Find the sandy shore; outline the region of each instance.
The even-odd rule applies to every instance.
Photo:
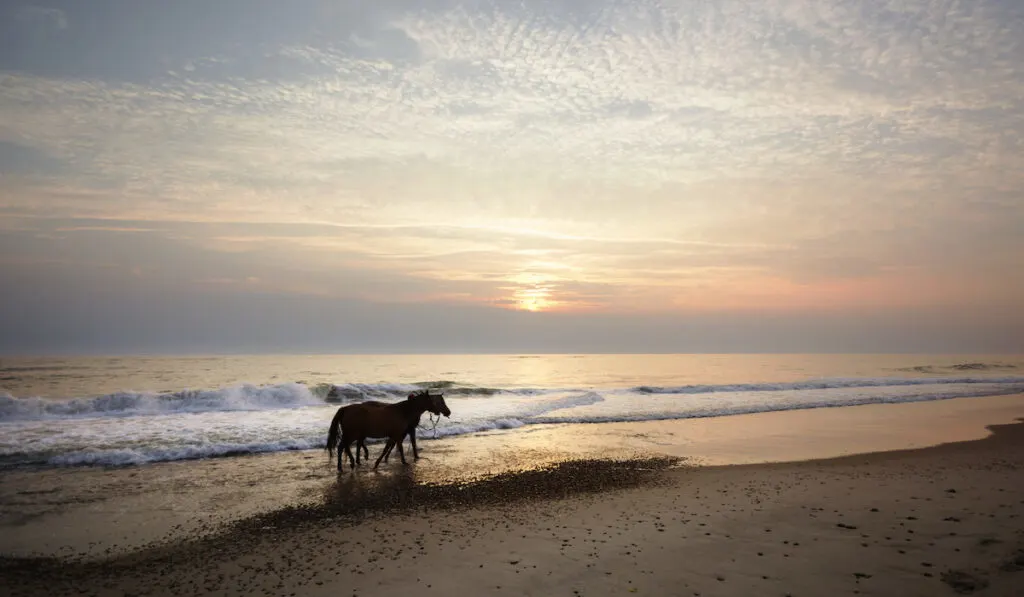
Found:
[[[89,469],[5,474],[0,492],[3,540],[0,581],[12,595],[65,594],[371,595],[410,592],[415,594],[574,595],[636,594],[657,595],[1021,595],[1024,575],[1024,424],[996,425],[1024,415],[1020,396],[909,405],[831,409],[698,421],[575,427],[571,443],[555,428],[504,436],[499,445],[486,437],[420,443],[427,457],[415,466],[337,475],[326,469],[323,455],[306,453],[173,464],[104,471]],[[801,458],[859,452],[872,446],[891,451],[806,461]],[[761,463],[706,466],[724,461]],[[157,538],[162,544],[139,549]]]

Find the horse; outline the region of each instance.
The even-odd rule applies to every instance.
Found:
[[[407,431],[407,435],[409,435],[415,461],[419,459],[416,441],[416,429],[419,425],[421,417],[417,416]],[[369,457],[364,438],[358,438],[356,441],[356,450],[355,457],[357,466],[360,463],[361,455],[368,461]],[[386,406],[392,403],[388,403],[377,401],[364,401],[357,404],[366,406],[379,407]],[[384,454],[384,462],[387,463],[389,459],[390,449]],[[356,404],[340,407],[339,410],[349,408]],[[409,398],[414,396],[410,393]]]
[[[397,443],[402,464],[406,464],[402,442],[404,436],[414,429],[423,413],[428,411],[439,416],[450,417],[450,411],[441,395],[431,395],[428,390],[411,394],[406,400],[396,403],[358,403],[339,408],[330,425],[327,443],[327,450],[330,456],[338,449],[337,466],[339,471],[343,470],[343,453],[348,456],[351,467],[355,468],[356,463],[350,449],[351,443],[369,438],[388,438],[387,445],[375,463],[374,468],[378,467],[381,461]]]
[[[418,449],[416,443],[416,430],[419,425],[422,414],[421,412],[414,417],[406,433],[410,438],[410,442],[413,450],[414,460],[419,460]],[[382,454],[383,460],[386,464],[394,447],[394,443],[387,443]],[[446,412],[447,406],[443,399],[443,395],[440,394],[435,397],[439,398],[442,406],[442,414],[448,418],[450,411]],[[385,406],[389,403],[374,401],[366,401],[361,404],[366,404],[374,406]],[[358,451],[360,445],[365,452],[365,444],[361,438],[357,443],[357,447],[356,462],[359,463],[359,456]],[[401,443],[404,439],[404,437],[398,440],[401,454],[402,452]],[[419,391],[420,393],[429,395],[429,389]],[[415,392],[408,397],[412,399],[416,393]],[[439,416],[438,412],[430,411]],[[369,461],[368,453],[366,457]]]
[[[374,466],[376,470],[382,458],[385,462],[397,442],[403,464],[406,464],[402,442],[406,434],[410,435],[414,453],[414,457],[418,459],[418,451],[415,441],[415,430],[423,413],[428,410],[437,415],[451,416],[442,395],[430,395],[428,389],[416,393],[410,394],[407,400],[395,404],[372,401],[368,401],[339,408],[329,430],[327,449],[331,455],[337,443],[338,430],[341,429],[343,450],[339,449],[338,460],[338,469],[342,470],[342,451],[347,454],[351,463],[353,458],[349,447],[353,440],[357,442],[357,453],[360,449],[368,456],[364,441],[365,437],[386,437],[389,441]],[[351,426],[344,424],[346,411],[353,412],[349,420],[356,418],[357,425],[362,425],[363,429],[352,428],[348,431]],[[396,433],[397,421],[402,418],[406,419],[407,427],[402,433]],[[383,413],[372,414],[376,409],[381,409]],[[354,463],[359,463],[358,453]]]
[[[362,453],[367,461],[369,461],[369,455],[363,438],[361,438],[356,441],[356,459],[357,465],[360,461],[360,453]],[[353,404],[340,407],[335,415],[335,419],[342,416],[341,411],[357,405]],[[383,405],[387,403],[372,401],[367,401],[358,404],[375,405]]]
[[[416,442],[416,430],[420,423],[421,415],[418,415],[411,423],[407,431],[413,451],[414,460],[419,460],[418,449]],[[370,460],[363,439],[358,439],[356,443],[357,444],[356,459],[358,465],[360,461],[360,447],[366,455],[366,459]],[[373,406],[386,406],[391,403],[375,401],[365,401],[358,404]],[[388,462],[391,450],[387,450],[384,454],[384,463]],[[409,398],[414,396],[410,393]]]

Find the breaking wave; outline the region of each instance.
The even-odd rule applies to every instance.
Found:
[[[295,383],[267,386],[242,385],[214,390],[188,390],[166,393],[142,392],[120,392],[94,397],[65,400],[56,400],[33,397],[17,398],[6,393],[0,394],[0,422],[68,418],[140,416],[192,412],[261,410],[307,406],[321,403],[305,385]]]
[[[166,393],[128,392],[66,400],[15,397],[0,393],[0,469],[16,466],[134,465],[165,461],[320,448],[325,445],[328,424],[340,404],[370,399],[395,402],[402,399],[411,391],[427,387],[444,392],[452,417],[440,420],[435,428],[424,417],[422,439],[498,431],[536,425],[699,418],[786,410],[925,401],[1024,393],[1024,376],[952,376],[911,378],[848,378],[765,384],[760,383],[659,386],[645,385],[617,388],[484,388],[452,381],[365,384],[359,383],[309,385],[297,382],[263,386],[241,385],[212,390],[191,390]]]
[[[357,402],[367,400],[399,401],[413,391],[431,389],[451,398],[543,397],[568,393],[590,392],[588,388],[502,388],[480,387],[452,381],[428,381],[412,383],[355,383],[307,385],[299,382],[260,386],[248,384],[210,390],[185,390],[174,392],[119,392],[100,396],[58,400],[33,397],[21,398],[0,392],[0,422],[76,418],[148,416],[181,413],[291,409],[335,403]],[[998,377],[866,378],[816,380],[786,383],[768,383],[665,386],[637,386],[629,388],[599,390],[601,394],[676,395],[784,392],[801,392],[842,389],[992,384],[1001,385],[1024,384],[1024,376]]]

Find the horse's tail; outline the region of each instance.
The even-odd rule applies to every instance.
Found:
[[[346,407],[343,406],[339,408],[336,414],[332,419],[329,430],[326,449],[330,457],[333,458],[336,446],[338,442],[338,438],[342,421]]]

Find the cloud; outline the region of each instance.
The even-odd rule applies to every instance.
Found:
[[[1019,350],[1022,328],[985,314],[949,320],[948,315],[920,309],[882,315],[867,313],[855,320],[833,314],[723,313],[646,317],[593,314],[564,315],[499,311],[484,307],[422,303],[399,305],[324,297],[258,292],[228,284],[215,294],[185,287],[173,293],[136,287],[111,291],[105,279],[68,270],[59,275],[6,277],[14,283],[0,297],[0,354],[81,353],[105,354],[247,352],[435,352],[463,354],[477,352],[816,352],[886,351],[905,352]]]
[[[335,226],[327,225],[28,219],[0,236],[9,264],[26,267],[76,263],[126,279],[143,271],[149,282],[172,289],[217,280],[259,279],[257,286],[265,291],[390,302],[428,301],[523,306],[527,297],[543,298],[546,307],[559,311],[660,312],[675,309],[704,312],[724,308],[743,310],[885,308],[904,304],[1002,306],[1024,295],[1024,286],[1016,278],[999,276],[1020,267],[1021,244],[1008,225],[1003,235],[989,235],[986,226],[962,226],[959,240],[926,231],[866,231],[825,236],[790,245],[701,243],[672,240],[556,236],[496,229],[418,226]]]
[[[61,170],[60,165],[53,157],[38,149],[15,142],[0,139],[0,174],[7,175],[43,175]]]
[[[409,12],[395,9],[375,28],[394,32],[424,52],[421,60],[406,61],[358,52],[370,42],[277,45],[264,50],[259,62],[304,76],[287,82],[269,74],[230,70],[250,54],[217,57],[209,68],[224,68],[221,78],[196,77],[202,60],[167,80],[143,86],[57,82],[31,78],[11,80],[7,87],[35,93],[9,94],[32,118],[19,128],[52,129],[51,138],[66,133],[65,148],[113,178],[138,182],[133,170],[144,171],[155,188],[191,190],[178,177],[257,192],[315,183],[330,184],[347,161],[378,159],[391,168],[412,169],[414,184],[428,183],[437,169],[449,186],[475,186],[463,173],[471,169],[498,176],[512,160],[525,164],[518,175],[596,180],[600,183],[720,180],[724,176],[768,177],[812,171],[859,173],[948,165],[964,171],[981,145],[1004,125],[963,116],[1002,105],[1022,89],[1019,68],[1010,62],[1020,28],[996,20],[1002,15],[994,6],[959,12],[942,3],[905,9],[903,16],[870,10],[851,12],[847,3],[834,3],[809,11],[805,3],[782,2],[735,11],[722,2],[680,12],[652,3],[612,5],[568,19],[557,13],[531,13],[505,5],[479,13],[463,8]],[[97,125],[127,113],[135,115],[132,126],[100,125],[115,134],[97,138]],[[953,56],[939,50],[957,30],[972,32]],[[30,99],[63,98],[48,114]],[[140,154],[127,154],[155,136],[165,142]],[[360,194],[381,181],[360,181],[350,192]],[[429,171],[417,172],[413,163],[426,158]],[[379,42],[389,48],[400,48],[397,38]],[[937,30],[919,40],[918,30]]]
[[[66,13],[60,9],[28,5],[21,8],[17,14],[17,19],[22,22],[32,25],[41,25],[54,28],[58,30],[67,29],[69,24]]]
[[[506,303],[517,291],[543,290],[579,308],[654,310],[711,305],[843,305],[907,301],[992,303],[1002,295],[1024,297],[1019,285],[1007,282],[1023,255],[1019,231],[1024,225],[1024,9],[1014,2],[925,0],[864,4],[837,0],[685,3],[563,0],[556,2],[263,3],[245,11],[233,2],[202,7],[134,8],[141,36],[129,36],[84,8],[68,9],[67,45],[56,47],[52,63],[31,56],[32,41],[16,35],[0,64],[0,158],[11,163],[0,189],[0,215],[30,219],[52,236],[89,231],[48,229],[40,217],[72,220],[71,228],[112,226],[147,229],[166,254],[152,262],[210,260],[211,272],[195,264],[188,280],[258,278],[263,288],[367,297]],[[115,230],[95,230],[91,242],[110,247]],[[528,272],[541,277],[530,283],[514,281]],[[956,289],[957,278],[981,290]]]

